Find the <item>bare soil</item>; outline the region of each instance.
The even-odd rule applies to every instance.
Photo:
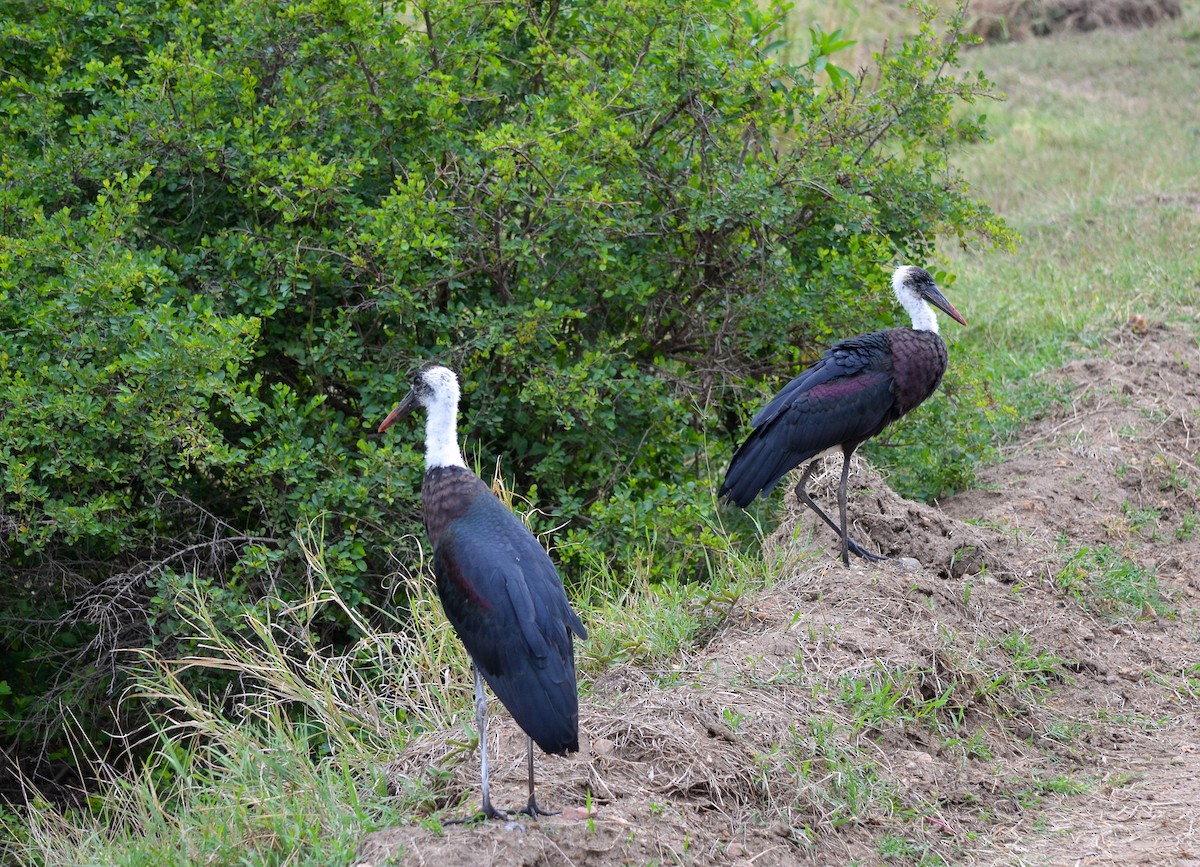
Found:
[[[788,493],[787,515],[766,546],[781,571],[775,588],[731,605],[705,650],[661,672],[621,667],[604,675],[581,700],[582,751],[569,758],[538,756],[539,801],[563,813],[545,819],[448,826],[425,822],[374,833],[361,842],[359,864],[619,865],[661,863],[740,865],[949,863],[954,864],[1200,864],[1200,620],[1197,616],[1200,490],[1200,357],[1196,330],[1137,319],[1100,356],[1068,364],[1046,383],[1072,388],[1070,406],[1029,426],[1000,462],[981,473],[982,486],[935,507],[900,499],[868,466],[855,467],[851,508],[857,538],[896,558],[878,565],[840,565],[831,531],[814,524]],[[388,770],[396,788],[433,780],[439,809],[478,803],[477,758],[461,730],[431,734],[414,743]],[[525,799],[524,738],[495,702],[493,800],[516,807]],[[1095,566],[1080,567],[1080,552],[1101,552],[1157,577],[1160,606],[1113,601],[1093,581]]]

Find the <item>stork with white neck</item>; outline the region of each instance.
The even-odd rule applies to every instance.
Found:
[[[438,593],[447,617],[471,656],[475,674],[476,715],[481,751],[482,818],[502,818],[504,814],[492,806],[488,776],[485,680],[528,737],[528,803],[522,811],[533,817],[549,814],[536,804],[533,764],[533,742],[547,753],[562,754],[578,751],[578,704],[572,635],[587,639],[586,629],[569,604],[560,579],[546,551],[520,521],[465,464],[457,440],[457,417],[460,391],[456,374],[443,366],[429,366],[416,373],[411,391],[380,425],[380,432],[418,407],[426,408],[425,471],[422,487],[423,521],[433,549],[433,565]]]
[[[792,469],[810,460],[795,489],[796,496],[840,536],[842,560],[849,566],[849,553],[871,561],[887,559],[862,547],[847,533],[847,484],[851,456],[858,446],[925,401],[938,387],[948,365],[948,352],[939,335],[935,306],[965,327],[966,321],[942,294],[929,272],[916,266],[899,266],[893,274],[892,287],[897,299],[911,317],[912,327],[881,330],[845,340],[827,350],[822,358],[786,385],[751,421],[752,432],[736,451],[718,495],[745,509],[758,494],[766,495]],[[840,527],[808,495],[806,486],[820,458],[831,449],[840,449],[844,458],[839,489]]]

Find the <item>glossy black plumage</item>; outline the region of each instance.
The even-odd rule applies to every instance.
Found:
[[[936,334],[903,328],[874,332],[844,341],[827,350],[821,359],[789,383],[752,420],[753,431],[737,451],[719,493],[744,509],[759,493],[768,494],[785,475],[800,464],[833,446],[857,445],[881,432],[885,427],[924,401],[939,385],[949,360],[944,344]],[[895,368],[898,355],[905,369],[899,377]]]
[[[426,469],[422,486],[422,516],[433,550],[433,564],[438,592],[447,617],[468,651],[475,670],[476,718],[479,727],[483,818],[500,818],[503,814],[491,805],[488,772],[485,680],[529,737],[528,764],[529,799],[523,811],[535,817],[545,812],[536,804],[533,765],[533,742],[548,753],[560,754],[578,750],[578,703],[572,635],[586,639],[586,629],[569,604],[560,579],[546,551],[521,522],[464,463],[457,442],[456,422],[459,394],[457,377],[445,367],[431,366],[417,373],[412,390],[379,427],[380,432],[420,405],[426,409]]]
[[[767,495],[790,470],[830,449],[841,448],[845,461],[839,494],[841,522],[840,528],[808,496],[804,487],[816,463],[810,464],[797,487],[797,496],[842,537],[842,556],[847,565],[849,552],[870,559],[884,559],[864,549],[846,534],[845,495],[849,458],[857,447],[927,399],[939,385],[949,362],[946,347],[936,331],[936,320],[925,302],[930,302],[964,325],[965,321],[941,294],[926,271],[906,266],[897,270],[892,286],[920,328],[894,328],[870,333],[842,341],[825,352],[822,358],[786,385],[751,421],[752,431],[734,455],[718,495],[743,508],[760,494]]]
[[[517,518],[474,473],[464,467],[431,467],[425,474],[422,490],[424,524],[434,551],[433,561],[438,592],[447,616],[485,680],[522,729],[547,753],[559,754],[578,751],[578,708],[572,633],[586,639],[586,629],[570,607],[557,572],[545,550]]]

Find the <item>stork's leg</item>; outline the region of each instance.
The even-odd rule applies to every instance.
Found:
[[[821,457],[809,463],[794,490],[798,499],[811,509],[838,535],[842,542],[842,553],[844,562],[848,565],[848,552],[871,562],[878,562],[889,559],[880,554],[876,554],[866,549],[849,536],[845,529],[846,521],[846,485],[848,478],[849,455],[845,455],[839,499],[842,522],[841,526],[828,516],[807,492],[806,486]]]
[[[557,815],[560,811],[547,811],[538,806],[535,799],[534,756],[534,745],[532,739],[529,737],[527,758],[529,798],[526,807],[518,811],[536,819],[540,816]]]
[[[481,755],[482,808],[480,813],[463,819],[450,820],[444,824],[458,824],[476,820],[505,819],[506,815],[494,808],[491,802],[487,750],[487,704],[483,678],[477,666],[474,666],[476,718]]]
[[[490,795],[490,787],[487,750],[487,702],[483,678],[477,666],[474,668],[475,682],[477,727],[479,734],[481,757],[482,802],[482,812],[485,819],[498,819],[506,817],[492,806]]]
[[[868,551],[849,537],[847,525],[847,495],[848,479],[853,448],[845,449],[839,489],[839,501],[841,524],[840,532],[842,543],[842,557],[845,566],[849,566],[849,553],[852,553],[871,562],[878,562],[886,560],[885,556]]]
[[[815,512],[840,538],[844,536],[837,523],[832,520],[811,497],[806,490],[806,486],[821,457],[810,462],[806,468],[795,488],[795,493],[798,499]]]
[[[840,479],[838,499],[840,514],[840,530],[841,554],[845,566],[849,566],[849,552],[847,522],[847,496],[848,478],[850,466],[850,454],[844,454],[842,469]]]

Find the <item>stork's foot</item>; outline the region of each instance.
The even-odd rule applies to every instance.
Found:
[[[864,548],[852,538],[847,537],[847,550],[854,555],[873,563],[882,562],[890,559],[882,554],[876,554]]]
[[[509,811],[504,811],[498,810],[488,803],[478,812],[470,816],[447,820],[442,823],[444,825],[475,824],[491,820],[507,820],[509,815]]]
[[[527,804],[525,807],[516,812],[529,816],[535,820],[541,816],[550,816],[559,815],[562,811],[549,811],[539,807],[533,795],[531,795]]]

